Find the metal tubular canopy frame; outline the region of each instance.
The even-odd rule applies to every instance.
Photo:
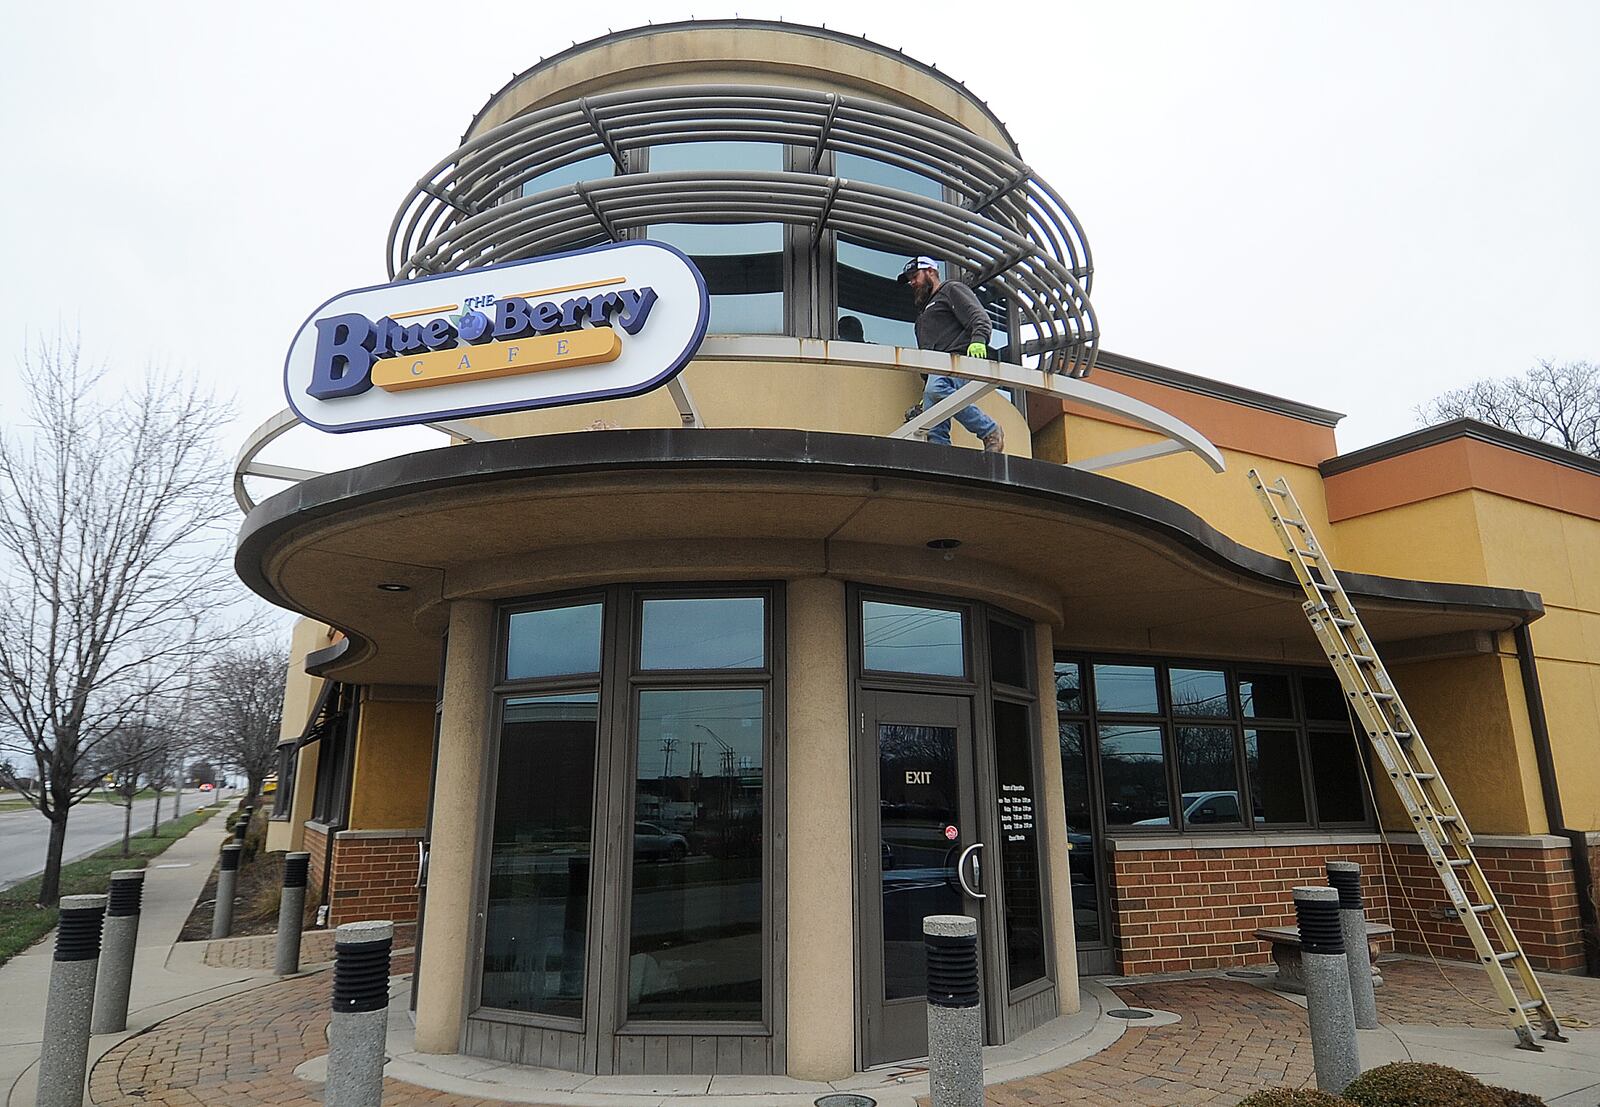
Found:
[[[732,223],[775,222],[810,228],[815,245],[825,232],[910,254],[937,254],[1007,298],[1018,312],[1020,350],[1033,364],[1016,365],[897,347],[780,336],[712,335],[696,359],[824,361],[921,373],[952,373],[971,381],[953,397],[888,433],[891,438],[925,437],[929,426],[956,407],[997,388],[1024,389],[1114,414],[1159,435],[1160,440],[1071,464],[1093,472],[1182,452],[1194,453],[1217,473],[1225,469],[1220,451],[1195,429],[1144,402],[1080,380],[1096,363],[1100,330],[1089,298],[1094,266],[1081,226],[1059,195],[1011,151],[938,117],[876,100],[822,91],[751,85],[686,85],[635,89],[578,98],[519,116],[464,144],[421,177],[394,217],[387,246],[390,278],[403,279],[529,258],[625,238],[632,232],[658,222]],[[651,145],[699,141],[756,141],[796,148],[811,172],[631,172]],[[245,477],[300,481],[320,473],[256,460],[264,449],[300,422],[287,408],[250,434],[235,460],[234,493],[242,511],[255,507]],[[929,178],[955,202],[824,172],[825,162],[835,153],[854,154]],[[593,157],[605,157],[619,174],[522,195],[524,186],[542,175]],[[682,378],[667,385],[686,428],[704,425]],[[483,425],[459,420],[426,425],[457,438],[482,441],[498,437]]]
[[[399,279],[515,260],[610,241],[656,222],[783,222],[916,254],[935,253],[1009,299],[1018,310],[1022,352],[1047,373],[1083,376],[1094,366],[1100,332],[1089,297],[1094,265],[1079,222],[1056,192],[1010,151],[942,119],[885,102],[821,91],[750,85],[658,86],[583,97],[519,116],[466,143],[423,175],[397,212],[391,227],[388,264],[391,277]],[[651,145],[699,141],[759,141],[798,147],[819,168],[828,153],[855,154],[932,179],[957,203],[821,172],[626,172]],[[546,173],[595,156],[606,156],[620,173],[522,196],[523,185]]]

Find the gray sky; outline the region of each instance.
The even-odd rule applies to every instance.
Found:
[[[737,14],[818,22],[896,46],[966,82],[1007,121],[1025,156],[1079,214],[1098,263],[1094,296],[1108,349],[1348,412],[1339,440],[1346,450],[1411,429],[1415,403],[1479,376],[1519,372],[1539,357],[1600,360],[1600,146],[1598,142],[1600,5],[1585,3],[1015,3],[1008,6],[814,2],[782,9],[740,1]],[[230,451],[250,428],[283,406],[281,364],[289,340],[308,312],[334,292],[383,280],[387,226],[411,182],[454,147],[471,116],[510,75],[577,40],[645,21],[732,15],[728,8],[617,1],[603,6],[382,4],[11,4],[0,18],[0,228],[10,261],[0,278],[0,327],[11,361],[29,333],[76,327],[89,354],[130,375],[154,360],[201,376],[235,398],[239,419],[222,435]],[[334,444],[306,429],[287,460],[335,466],[437,437],[419,430],[347,437]],[[15,418],[14,373],[0,373],[0,424]]]

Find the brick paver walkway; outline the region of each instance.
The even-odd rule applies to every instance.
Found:
[[[1254,1089],[1279,1084],[1302,1086],[1311,1082],[1312,1062],[1303,1009],[1254,985],[1222,978],[1120,986],[1117,994],[1129,1005],[1179,1012],[1181,1023],[1148,1029],[1132,1027],[1111,1048],[1067,1068],[989,1088],[988,1099],[995,1107],[1043,1107],[1053,1104],[1116,1104],[1120,1107],[1175,1107],[1206,1104],[1231,1105]],[[322,1086],[297,1079],[292,1073],[303,1061],[325,1053],[331,975],[326,972],[277,983],[197,1008],[117,1046],[93,1068],[90,1091],[98,1107],[201,1107],[226,1101],[232,1107],[321,1104]],[[1386,985],[1378,994],[1385,1022],[1498,1027],[1499,1020],[1464,999],[1426,962],[1385,964]],[[1600,979],[1546,977],[1548,988],[1560,1012],[1600,1023]],[[495,1101],[460,1097],[389,1080],[384,1093],[385,1107],[510,1107]],[[1452,965],[1446,969],[1454,986],[1481,1003],[1493,998],[1481,972]],[[409,955],[396,956],[395,972],[409,971]]]

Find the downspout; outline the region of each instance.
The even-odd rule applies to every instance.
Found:
[[[1600,917],[1594,897],[1593,874],[1587,832],[1566,826],[1543,699],[1527,622],[1522,622],[1513,631],[1522,683],[1530,720],[1533,743],[1550,834],[1568,838],[1583,935],[1583,943],[1586,971],[1591,976],[1600,975]]]

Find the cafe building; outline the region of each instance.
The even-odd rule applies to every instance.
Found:
[[[1079,976],[1233,968],[1267,961],[1255,929],[1291,921],[1289,892],[1334,856],[1364,863],[1368,901],[1398,950],[1462,957],[1466,941],[1351,722],[1245,471],[1287,477],[1350,590],[1479,839],[1480,856],[1538,966],[1583,972],[1593,918],[1589,839],[1600,823],[1595,743],[1600,657],[1600,462],[1464,420],[1340,455],[1333,412],[1107,351],[1092,304],[1094,265],[1083,226],[982,99],[942,71],[862,38],[794,24],[724,19],[614,32],[542,60],[496,92],[399,205],[387,247],[389,276],[426,301],[438,278],[530,258],[623,258],[621,243],[662,242],[694,263],[707,316],[686,368],[660,386],[559,405],[437,418],[449,445],[322,475],[269,460],[301,412],[268,419],[240,451],[238,573],[255,592],[301,615],[291,650],[270,849],[307,849],[325,925],[378,917],[414,925],[416,1046],[586,1073],[778,1074],[829,1080],[924,1053],[924,915],[977,917],[986,1039],[1006,1044],[1079,1009]],[[928,255],[975,288],[992,321],[990,362],[915,350],[911,296],[895,278],[909,255]],[[912,408],[926,372],[956,372],[1006,435],[998,455],[961,429],[937,446]]]

